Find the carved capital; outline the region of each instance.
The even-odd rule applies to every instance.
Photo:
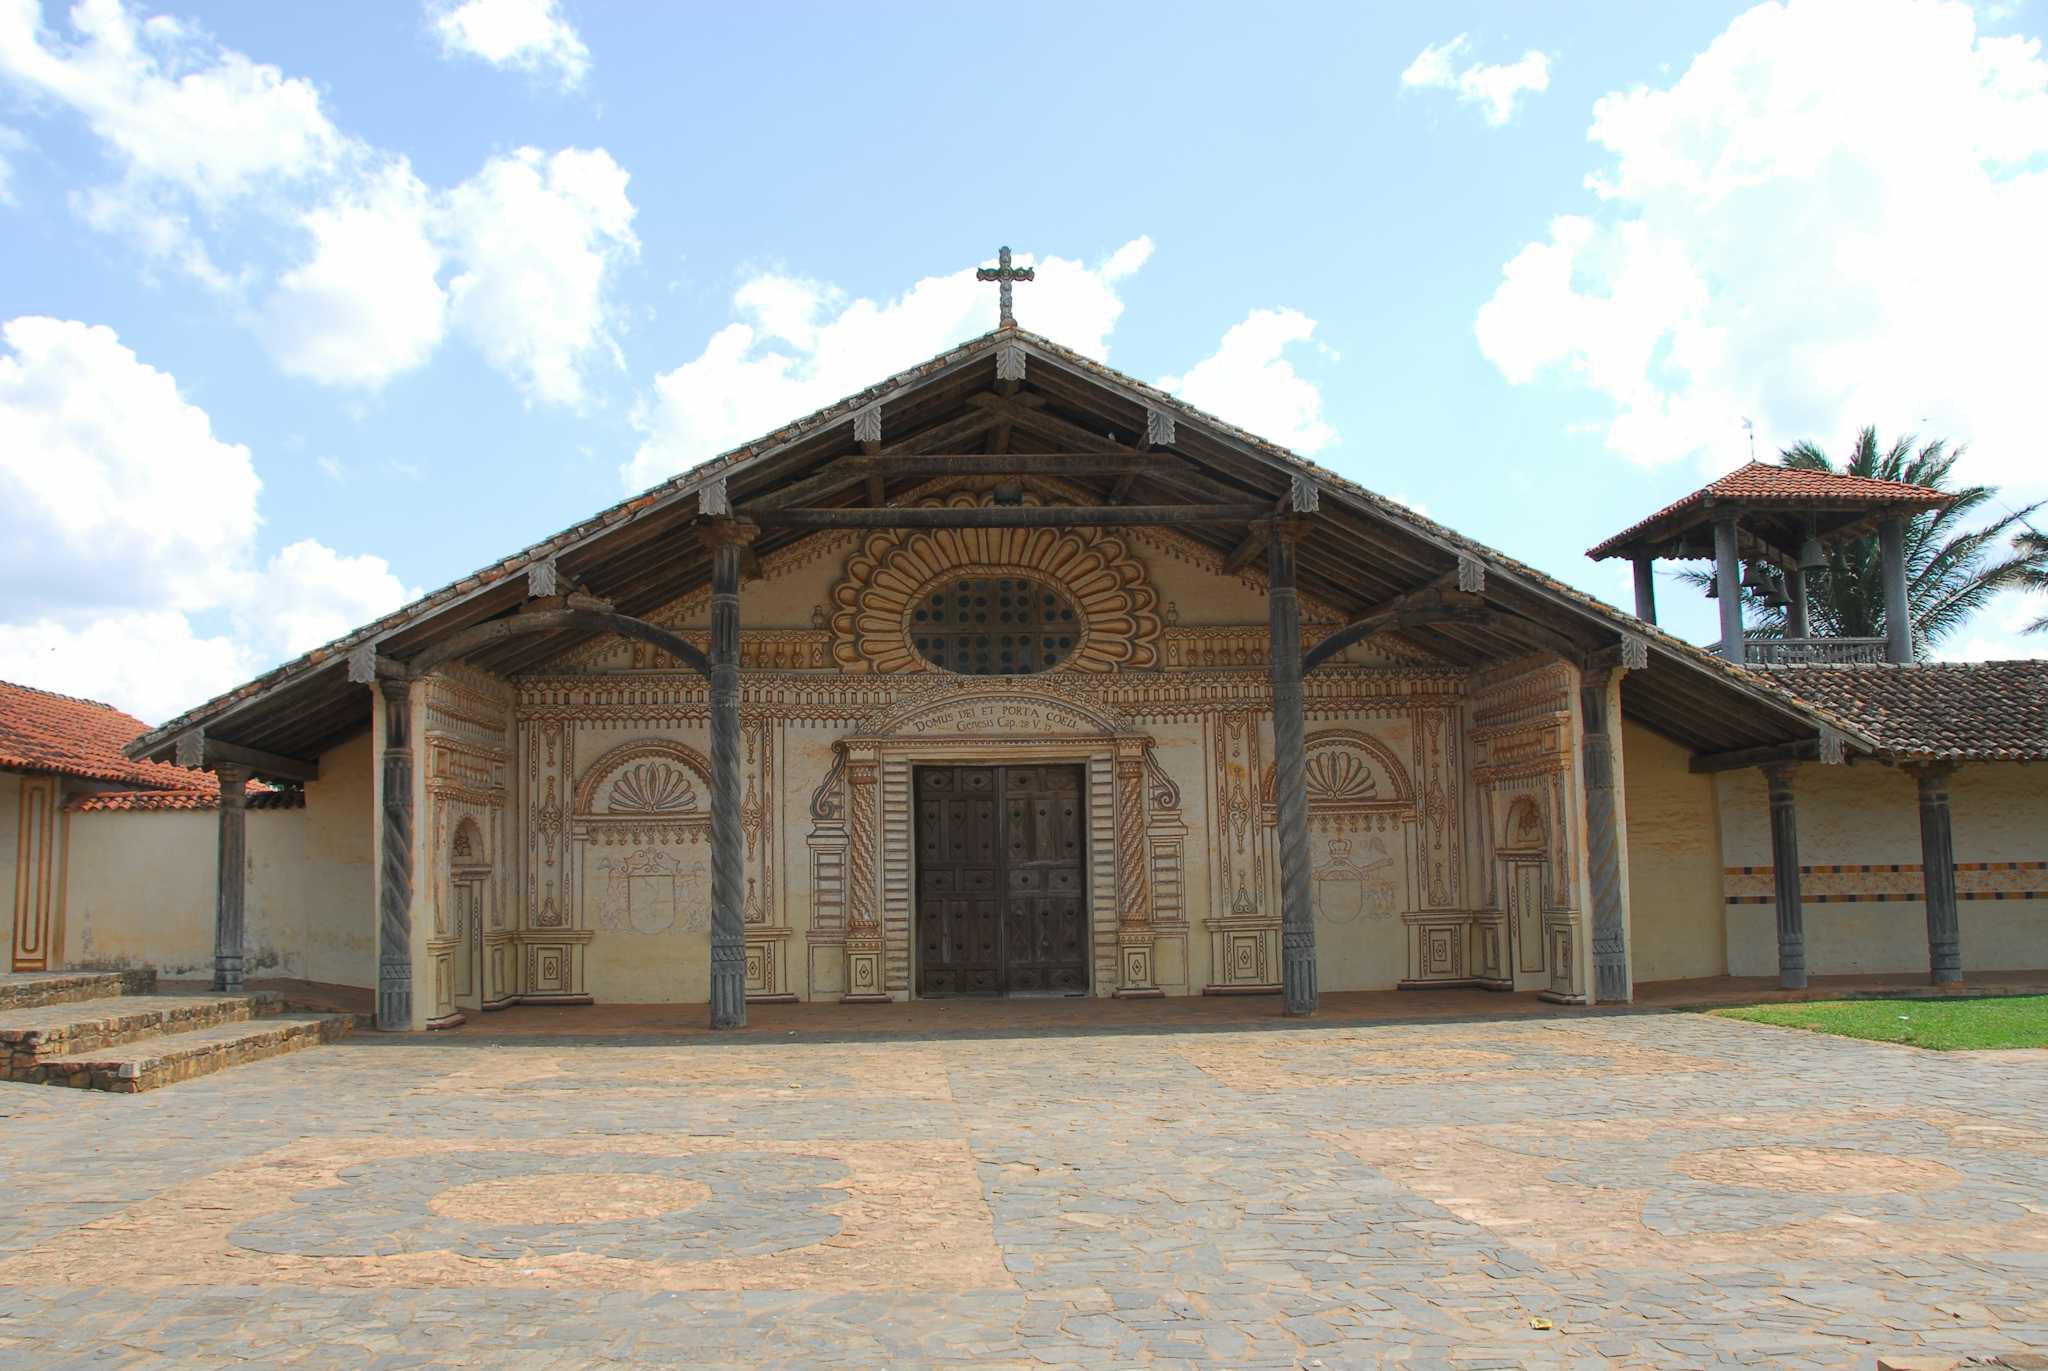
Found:
[[[719,518],[699,524],[697,528],[700,538],[706,547],[713,550],[728,546],[735,546],[743,549],[751,545],[760,535],[759,525],[750,520],[739,518]]]

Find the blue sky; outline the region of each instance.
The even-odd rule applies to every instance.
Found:
[[[2035,8],[1874,0],[1733,6],[1288,6],[1250,21],[1245,6],[1045,6],[1013,18],[936,6],[636,6],[541,0],[444,0],[337,7],[0,0],[0,570],[18,590],[0,614],[0,674],[164,716],[711,454],[994,324],[994,292],[967,279],[1004,242],[1039,262],[1042,279],[1017,291],[1020,322],[1230,418],[1611,601],[1627,604],[1625,568],[1587,563],[1582,550],[1743,458],[1749,417],[1763,455],[1803,437],[1839,450],[1863,422],[1971,442],[1967,476],[2002,483],[2012,500],[2048,497],[2036,407],[2048,273],[2048,75]],[[1999,604],[1946,650],[1975,657],[2040,653],[2017,629],[2043,606]],[[1665,625],[1704,640],[1711,608],[1667,583]]]

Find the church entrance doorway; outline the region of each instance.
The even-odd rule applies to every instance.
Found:
[[[1090,987],[1083,767],[1042,764],[1038,766],[920,766],[915,773],[916,810],[918,994],[928,996],[1026,994],[1086,995]]]

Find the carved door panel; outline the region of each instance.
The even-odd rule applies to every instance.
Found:
[[[919,994],[993,994],[1001,992],[1001,889],[998,838],[998,767],[921,768],[916,772],[918,861]]]
[[[1544,865],[1537,861],[1515,861],[1508,864],[1509,880],[1507,885],[1514,972],[1519,975],[1541,975],[1544,971],[1543,905]]]
[[[1003,854],[1006,897],[1004,951],[1006,989],[1012,993],[1085,994],[1088,988],[1088,938],[1085,895],[1082,786],[1080,768],[1057,766],[1003,768]]]
[[[1088,972],[1082,785],[1078,767],[952,767],[918,769],[917,793],[919,994],[1086,993]]]

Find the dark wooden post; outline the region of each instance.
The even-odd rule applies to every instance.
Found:
[[[237,994],[244,989],[246,861],[246,786],[251,774],[247,767],[223,763],[215,768],[220,790],[218,846],[214,991]]]
[[[1810,636],[1810,622],[1808,589],[1804,571],[1795,567],[1786,576],[1786,587],[1788,600],[1785,636],[1789,638],[1805,638]]]
[[[1909,605],[1904,540],[1904,519],[1897,516],[1885,519],[1879,526],[1882,579],[1884,592],[1887,647],[1887,661],[1896,664],[1909,664],[1914,660],[1913,637]]]
[[[1300,616],[1296,586],[1296,543],[1302,531],[1298,520],[1275,520],[1268,540],[1270,629],[1275,742],[1275,779],[1281,886],[1283,1009],[1289,1015],[1312,1015],[1318,1003],[1315,933],[1313,922],[1305,769],[1305,724]]]
[[[410,908],[412,897],[413,755],[409,722],[409,681],[386,677],[378,680],[384,703],[378,944],[379,960],[377,1028],[398,1032],[412,1028],[412,957]]]
[[[1647,555],[1633,558],[1635,609],[1636,617],[1653,626],[1656,622],[1654,575],[1654,559]]]
[[[1721,637],[1720,655],[1727,661],[1740,665],[1745,661],[1744,636],[1736,514],[1730,513],[1716,518],[1714,525],[1716,580]]]
[[[1923,873],[1932,983],[1939,985],[1960,984],[1963,980],[1960,946],[1959,912],[1956,890],[1949,784],[1952,768],[1941,764],[1909,768],[1918,784]]]
[[[744,876],[741,819],[741,773],[739,588],[742,553],[759,531],[753,523],[735,519],[717,519],[703,525],[703,538],[712,555],[710,708],[713,872],[711,901],[710,1014],[714,1030],[745,1026]]]
[[[1617,801],[1611,730],[1610,687],[1614,671],[1600,667],[1588,667],[1582,682],[1583,769],[1586,798],[1595,1000],[1602,1003],[1628,1002],[1632,997],[1624,920],[1619,828],[1622,819]]]
[[[1768,787],[1781,988],[1802,989],[1808,985],[1803,929],[1803,914],[1795,800],[1792,787],[1793,765],[1779,764],[1763,767]]]

